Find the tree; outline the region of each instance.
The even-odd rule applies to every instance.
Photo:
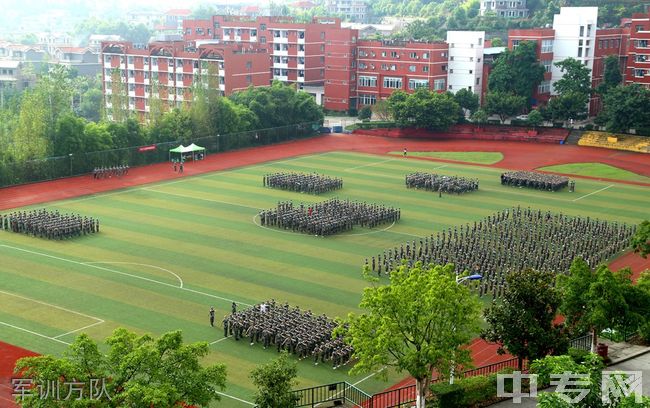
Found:
[[[472,114],[472,115],[470,119],[475,123],[479,125],[479,126],[483,124],[487,123],[489,115],[487,113],[482,107]]]
[[[491,45],[494,47],[501,47],[505,46],[503,41],[502,38],[498,37],[495,37],[491,39]]]
[[[620,85],[608,90],[603,99],[603,111],[599,117],[604,123],[608,131],[613,132],[626,132],[630,129],[634,129],[641,132],[646,129],[650,129],[650,113],[646,107],[650,102],[650,91],[639,84],[633,84],[625,86]]]
[[[207,342],[184,344],[181,332],[177,331],[166,333],[156,339],[148,335],[139,336],[123,328],[118,328],[106,339],[107,353],[102,353],[96,343],[85,334],[79,335],[61,358],[47,355],[20,359],[16,365],[15,372],[37,384],[57,384],[64,390],[66,380],[82,384],[84,401],[78,401],[73,398],[57,402],[55,393],[51,393],[42,399],[38,392],[28,396],[22,403],[23,408],[47,406],[68,407],[90,406],[103,408],[133,406],[144,407],[163,406],[167,407],[192,405],[207,406],[211,401],[220,400],[217,390],[225,388],[226,368],[220,364],[203,367],[199,361],[210,352]],[[105,392],[100,400],[90,401],[90,386],[95,379],[100,380],[99,389],[105,385]]]
[[[605,58],[604,63],[604,67],[603,82],[599,84],[597,88],[597,92],[601,94],[606,94],[609,90],[614,88],[620,85],[622,81],[622,76],[621,72],[620,67],[619,57],[615,55],[610,55]]]
[[[562,302],[559,310],[566,318],[566,322],[569,328],[578,333],[588,331],[592,333],[592,340],[591,351],[595,353],[599,333],[604,329],[624,326],[629,317],[629,309],[624,296],[625,291],[621,280],[610,271],[606,265],[602,265],[593,272],[583,259],[578,258],[573,261],[568,275],[559,275],[557,283],[558,288],[562,294]]]
[[[530,111],[528,115],[528,123],[530,126],[537,127],[541,125],[543,123],[544,119],[542,114],[539,110],[535,109],[531,111]]]
[[[587,107],[588,97],[574,92],[565,93],[565,94],[552,97],[549,101],[546,107],[546,114],[554,121],[565,121],[572,118],[579,118],[585,116]]]
[[[363,120],[368,120],[370,119],[372,115],[372,111],[371,106],[367,105],[362,107],[359,111],[358,115],[358,119]]]
[[[521,112],[525,105],[525,97],[498,91],[490,92],[486,95],[486,100],[484,108],[489,115],[495,114],[499,116],[501,123],[503,123],[509,117],[516,115]]]
[[[523,41],[513,50],[507,50],[498,57],[490,74],[488,82],[488,88],[490,92],[495,92],[508,93],[523,97],[526,106],[531,106],[533,93],[544,77],[545,68],[538,63],[536,49],[537,43],[528,41]]]
[[[424,88],[420,88],[414,93],[409,95],[402,91],[396,91],[388,98],[388,102],[391,109],[392,115],[399,126],[404,127],[410,127],[423,128],[431,130],[445,130],[450,126],[458,122],[460,107],[451,94],[445,93],[436,93]]]
[[[411,269],[404,264],[390,273],[390,285],[366,287],[360,305],[365,312],[359,315],[349,313],[347,325],[339,326],[346,342],[353,346],[355,364],[350,373],[366,373],[389,365],[400,371],[406,371],[416,379],[417,398],[416,407],[421,408],[425,407],[425,399],[433,370],[442,375],[448,374],[452,365],[449,357],[455,355],[454,363],[462,365],[470,360],[468,350],[459,347],[470,341],[477,332],[481,306],[477,296],[466,286],[457,284],[453,265],[439,266],[430,265],[425,268],[419,262]],[[367,266],[363,272],[369,277],[370,270]],[[385,370],[378,375],[385,376]]]
[[[372,112],[379,120],[384,121],[389,121],[393,120],[393,119],[388,101],[385,99],[379,99],[372,107]]]
[[[556,116],[559,118],[577,118],[585,114],[592,90],[591,85],[591,70],[581,62],[573,58],[567,58],[554,64],[563,73],[562,77],[553,84],[553,88],[558,96],[552,99],[559,99],[551,110],[555,109]],[[549,101],[550,106],[553,100]],[[563,116],[560,112],[565,112]]]
[[[494,301],[489,307],[484,310],[484,315],[489,327],[481,332],[481,337],[485,340],[499,344],[498,354],[503,354],[507,352],[518,357],[518,367],[522,370],[524,359],[531,361],[566,348],[566,341],[559,327],[553,323],[561,300],[558,292],[554,287],[555,274],[551,272],[541,272],[528,269],[521,272],[512,272],[506,276],[507,289],[502,299],[498,302]]]
[[[479,107],[479,97],[473,92],[463,87],[454,94],[454,98],[459,105],[463,110],[468,111],[470,115],[476,111]]]
[[[635,234],[632,239],[632,246],[635,252],[639,253],[645,259],[650,252],[650,221],[646,220],[641,222]]]
[[[266,364],[258,366],[251,372],[250,376],[254,384],[258,389],[253,400],[259,408],[270,408],[283,407],[290,408],[296,406],[297,399],[296,395],[291,394],[291,390],[297,383],[295,379],[297,375],[297,365],[295,361],[291,361],[287,352],[283,352],[280,357]]]

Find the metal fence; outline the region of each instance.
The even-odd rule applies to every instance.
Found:
[[[345,404],[351,404],[356,407],[360,407],[367,408],[371,396],[354,386],[346,382],[340,382],[291,391],[297,401],[296,407],[317,407],[342,406]]]
[[[43,181],[90,173],[95,167],[112,166],[127,164],[132,167],[164,162],[169,159],[169,149],[178,146],[182,141],[155,143],[155,149],[141,150],[141,146],[133,146],[124,148],[84,153],[72,153],[66,156],[50,157],[42,159],[23,162],[0,162],[0,187],[11,185]],[[215,153],[229,151],[249,147],[268,145],[291,140],[309,137],[316,134],[320,126],[318,122],[310,122],[280,127],[221,135],[213,135],[190,140],[185,143],[193,142],[205,148],[207,153]]]
[[[570,347],[573,348],[587,351],[591,350],[591,347],[593,336],[591,333],[584,336],[579,337],[570,341]]]

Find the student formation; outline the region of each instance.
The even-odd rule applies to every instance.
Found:
[[[302,311],[298,306],[290,307],[288,303],[282,305],[276,304],[275,300],[270,300],[243,311],[237,312],[233,307],[233,313],[224,317],[223,321],[224,337],[233,336],[238,341],[242,339],[248,340],[251,346],[260,343],[265,348],[274,347],[279,351],[285,350],[295,355],[300,359],[312,358],[315,365],[326,362],[331,362],[334,369],[346,364],[350,359],[353,353],[353,348],[343,342],[343,338],[331,336],[338,324],[324,315],[314,315],[310,310]]]
[[[3,229],[11,232],[20,233],[42,238],[61,240],[99,232],[99,220],[95,218],[84,216],[77,214],[61,214],[56,210],[51,212],[44,209],[38,210],[13,212],[9,214],[0,215],[0,225]]]

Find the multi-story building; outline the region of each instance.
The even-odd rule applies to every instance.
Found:
[[[481,96],[483,76],[483,67],[484,45],[485,33],[481,31],[447,31],[447,43],[449,48],[448,63],[448,73],[447,77],[448,83],[447,90],[454,93],[461,89],[467,89]]]
[[[537,58],[540,64],[544,66],[545,70],[544,77],[542,81],[534,91],[532,105],[534,106],[546,104],[551,96],[551,89],[552,69],[554,56],[553,51],[555,36],[555,30],[551,28],[540,28],[536,29],[517,29],[508,31],[508,49],[514,50],[522,41],[530,41],[536,43]]]
[[[155,26],[155,35],[164,35],[183,34],[183,22],[191,17],[192,11],[188,9],[171,9],[164,13],[161,23]]]
[[[343,17],[347,20],[358,22],[366,22],[368,15],[368,11],[369,7],[367,2],[364,0],[326,0],[325,5],[327,12],[331,15],[338,15]]]
[[[625,83],[639,83],[650,88],[650,12],[646,14],[633,14],[629,30],[629,48],[627,62],[625,66]]]
[[[52,58],[49,62],[50,64],[63,65],[73,70],[83,76],[94,77],[99,74],[102,68],[99,59],[99,54],[89,48],[77,47],[58,47],[53,51]]]
[[[365,40],[358,43],[357,71],[357,90],[359,106],[373,105],[379,100],[388,98],[395,90],[402,90],[408,92],[413,92],[419,88],[426,88],[434,91],[445,92],[447,88],[448,47],[446,42],[420,42],[376,41]]]
[[[111,119],[115,92],[120,92],[124,98],[128,98],[128,109],[137,112],[142,119],[146,119],[150,110],[150,102],[152,98],[160,98],[168,108],[180,107],[191,98],[191,90],[193,86],[206,86],[211,83],[217,84],[221,92],[226,95],[251,86],[266,86],[271,82],[268,67],[268,55],[265,50],[233,44],[207,44],[198,46],[193,42],[178,41],[172,42],[150,43],[146,48],[134,48],[131,42],[102,43],[103,85],[107,115]]]
[[[480,15],[485,15],[486,12],[494,12],[498,17],[515,18],[528,18],[528,9],[526,4],[526,0],[480,0]]]
[[[624,75],[626,63],[628,59],[628,49],[630,34],[629,25],[626,27],[601,29],[597,29],[596,34],[596,41],[594,45],[594,56],[592,74],[592,87],[596,88],[599,84],[603,82],[605,68],[604,63],[606,58],[611,55],[615,56],[618,58],[621,71]],[[601,96],[597,93],[593,93],[590,100],[589,112],[593,115],[599,113],[602,108]]]

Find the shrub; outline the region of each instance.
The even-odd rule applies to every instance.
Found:
[[[372,110],[370,106],[366,105],[359,110],[358,114],[358,118],[361,120],[367,120],[371,118],[372,114]]]
[[[581,364],[585,361],[586,356],[587,356],[591,353],[587,350],[584,350],[575,348],[571,348],[568,350],[568,354],[576,363]]]
[[[451,384],[443,381],[431,385],[430,389],[433,399],[431,407],[442,408],[460,408],[465,406],[463,403],[463,397],[464,391],[459,383]]]
[[[594,129],[594,125],[592,124],[588,124],[584,126],[585,130],[588,131],[593,131]]]
[[[650,319],[643,324],[639,327],[637,332],[642,341],[647,344],[650,344]]]

